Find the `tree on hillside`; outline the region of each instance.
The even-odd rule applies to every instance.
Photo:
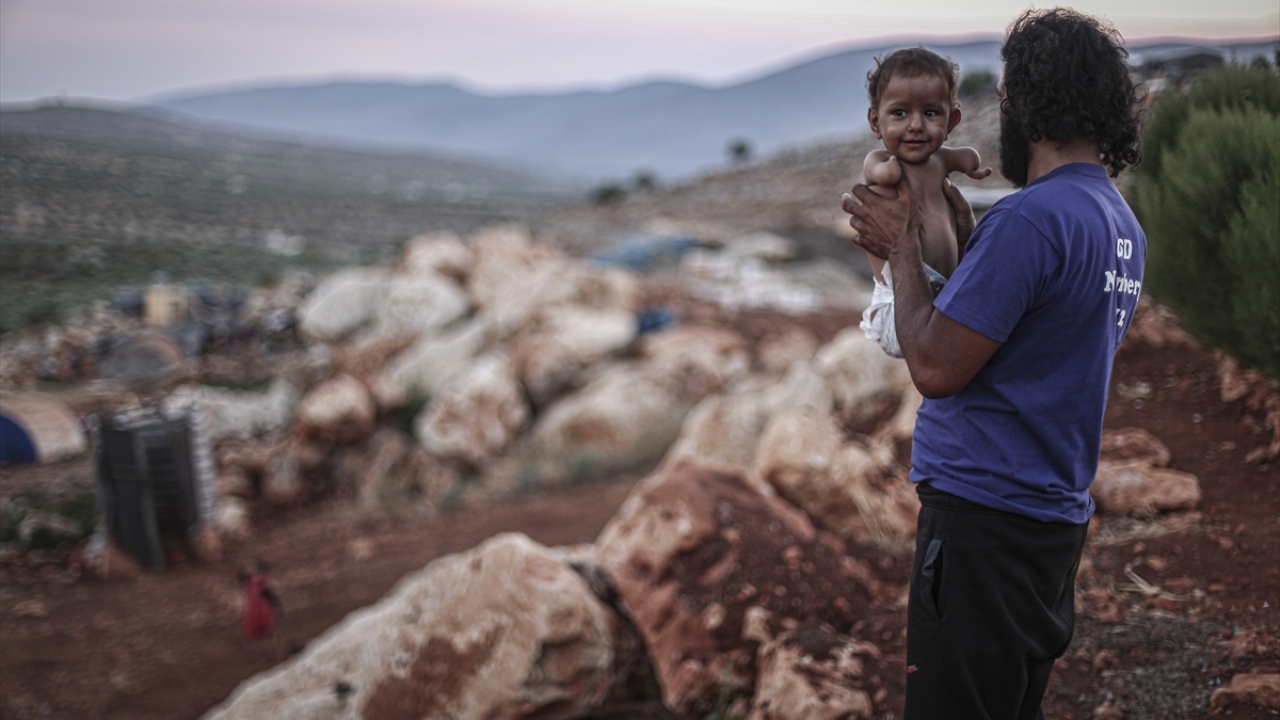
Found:
[[[737,165],[747,164],[751,161],[753,153],[751,142],[745,139],[739,138],[733,140],[728,144],[727,149],[732,164]]]
[[[1143,143],[1143,163],[1135,172],[1134,205],[1148,236],[1149,251],[1145,284],[1152,296],[1181,313],[1184,327],[1203,342],[1229,349],[1239,358],[1280,379],[1280,261],[1280,134],[1280,78],[1271,69],[1225,64],[1201,75],[1185,92],[1168,92],[1157,99]]]
[[[958,89],[958,93],[961,98],[972,98],[996,95],[998,78],[991,70],[983,69],[967,73],[961,80]]]

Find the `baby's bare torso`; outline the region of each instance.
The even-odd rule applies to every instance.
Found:
[[[913,196],[921,214],[922,225],[921,236],[921,249],[924,262],[946,277],[950,277],[958,263],[958,253],[955,212],[943,192],[943,185],[948,173],[942,160],[936,154],[921,164],[900,163],[910,183]]]

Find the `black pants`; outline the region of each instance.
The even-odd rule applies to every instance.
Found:
[[[1066,651],[1074,630],[1074,584],[1088,526],[1044,522],[982,506],[921,484],[918,489],[921,501],[908,610],[906,720],[1036,720],[1043,717],[1040,706],[1056,658]]]

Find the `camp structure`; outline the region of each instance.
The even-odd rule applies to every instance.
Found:
[[[0,397],[0,466],[5,466],[37,462],[42,463],[56,462],[84,453],[87,448],[87,440],[79,419],[65,403],[50,394],[28,393]]]
[[[179,370],[185,361],[186,355],[177,340],[166,332],[148,332],[135,336],[118,338],[107,352],[99,367],[103,377],[131,383],[164,380]]]
[[[165,548],[174,544],[183,547],[190,557],[199,557],[198,546],[202,528],[211,527],[214,496],[214,465],[207,435],[207,424],[197,409],[176,415],[165,415],[153,409],[135,411],[113,416],[101,414],[98,419],[97,468],[100,503],[106,528],[114,540],[143,566],[153,571],[163,571],[166,565]]]

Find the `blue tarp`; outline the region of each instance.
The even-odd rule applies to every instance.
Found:
[[[673,264],[679,261],[685,252],[700,246],[698,241],[689,237],[671,237],[637,236],[626,239],[610,248],[593,253],[590,257],[593,262],[599,265],[619,266],[641,273],[646,272],[661,264]]]
[[[37,460],[37,452],[34,442],[25,429],[17,422],[4,414],[0,414],[0,466],[4,466],[34,462]]]

